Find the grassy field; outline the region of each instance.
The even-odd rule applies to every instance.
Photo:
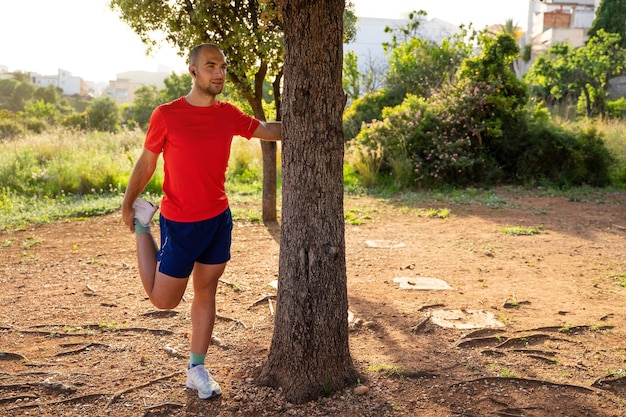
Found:
[[[96,132],[88,133],[58,129],[39,135],[28,136],[19,140],[0,142],[0,232],[19,229],[29,225],[67,218],[81,218],[106,214],[119,210],[124,190],[136,159],[141,152],[144,136],[142,131],[126,131],[116,134]],[[259,141],[234,138],[228,175],[227,187],[230,199],[234,202],[259,201],[259,210],[238,212],[234,203],[234,217],[243,217],[255,220],[261,220],[260,205],[262,181],[262,156]],[[353,168],[346,164],[345,179],[347,193],[372,193],[385,198],[408,199],[452,200],[478,198],[475,190],[438,190],[417,192],[364,188],[360,179],[355,177]],[[606,146],[617,160],[614,170],[615,186],[623,189],[626,176],[626,122],[609,121],[593,125],[604,134]],[[162,166],[159,166],[155,175],[146,188],[144,197],[152,201],[158,201],[161,195],[162,175]],[[588,193],[587,189],[574,190],[536,190],[540,192],[583,194]],[[482,193],[480,198],[497,199],[492,193]],[[278,185],[280,189],[280,165]]]

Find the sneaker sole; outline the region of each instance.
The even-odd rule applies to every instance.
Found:
[[[203,399],[208,399],[222,395],[221,394],[221,388],[220,391],[212,391],[210,395],[206,396],[203,396],[197,388],[188,384],[186,384],[186,388],[197,391],[198,395],[199,398],[205,400]]]

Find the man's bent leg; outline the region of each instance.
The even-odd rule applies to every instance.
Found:
[[[147,294],[154,306],[160,309],[173,309],[179,304],[185,291],[188,282],[188,278],[173,278],[158,271],[157,254],[157,245],[155,240],[151,233],[143,233],[136,236],[137,246],[137,253],[139,272],[144,288]]]
[[[157,268],[157,245],[155,240],[151,233],[144,233],[136,235],[137,255],[139,274],[144,288],[149,297],[150,296],[154,286],[155,276]]]

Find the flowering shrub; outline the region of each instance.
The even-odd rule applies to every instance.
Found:
[[[544,111],[532,108],[528,100],[528,89],[511,72],[509,64],[519,51],[510,37],[501,36],[496,39],[483,39],[483,51],[480,56],[464,61],[454,83],[447,83],[428,99],[409,96],[398,106],[382,109],[382,120],[375,120],[365,126],[349,146],[354,146],[360,156],[361,168],[357,172],[365,172],[364,166],[368,166],[368,184],[373,184],[376,179],[384,183],[391,181],[397,186],[437,187],[444,184],[463,185],[470,183],[521,182],[528,184],[540,181],[549,181],[562,185],[575,185],[583,183],[606,184],[610,158],[597,134],[593,132],[573,132],[558,128]]]

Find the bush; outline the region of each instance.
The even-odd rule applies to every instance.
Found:
[[[626,98],[622,97],[616,100],[607,102],[608,116],[615,119],[622,118],[626,118]]]
[[[120,115],[118,105],[109,97],[101,97],[103,98],[94,99],[91,103],[87,110],[87,119],[89,128],[100,131],[114,133],[119,130],[120,120]]]
[[[576,186],[586,184],[594,186],[605,186],[611,183],[609,172],[613,159],[605,146],[598,132],[593,129],[577,132],[565,128],[556,124],[539,120],[529,124],[527,147],[517,161],[517,178],[526,185],[535,185],[542,182],[546,182],[561,187]]]
[[[25,134],[26,130],[23,125],[14,119],[6,119],[0,118],[0,141],[9,140],[15,139]]]
[[[42,119],[33,117],[27,117],[22,120],[22,123],[27,130],[31,132],[36,134],[40,134],[46,131],[50,126],[48,122]]]
[[[401,103],[403,98],[391,94],[385,88],[372,93],[366,94],[353,102],[344,112],[343,119],[344,139],[349,140],[355,138],[362,128],[363,123],[370,123],[374,120],[380,120],[382,117],[382,112],[385,107],[390,107],[395,106]]]

